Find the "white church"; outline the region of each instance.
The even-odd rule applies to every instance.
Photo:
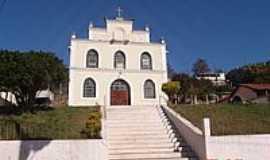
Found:
[[[104,105],[153,105],[161,103],[159,98],[162,93],[162,84],[167,82],[166,42],[162,38],[160,42],[151,42],[150,37],[150,30],[148,26],[143,30],[135,30],[133,26],[134,21],[122,18],[119,10],[118,16],[113,19],[105,19],[105,28],[96,27],[91,23],[89,26],[89,34],[88,39],[82,39],[78,38],[74,35],[72,35],[70,47],[70,66],[69,101],[68,99],[69,106],[81,106]]]

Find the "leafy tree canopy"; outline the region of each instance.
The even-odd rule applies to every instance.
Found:
[[[206,61],[206,60],[199,58],[193,65],[193,66],[192,70],[194,74],[195,75],[202,73],[206,73],[211,71]]]
[[[58,88],[59,84],[66,80],[67,80],[67,71],[62,61],[54,55],[55,54],[40,51],[38,52],[34,51],[24,52],[16,51],[0,50],[0,91],[5,92],[10,92],[15,95],[18,106],[24,107],[28,106],[31,107],[34,103],[36,92],[39,90],[49,89],[54,91]]]
[[[227,74],[227,79],[231,81],[234,84],[232,85],[237,85],[245,83],[270,83],[270,61],[263,63],[258,63],[254,64],[246,65],[242,67],[233,69]]]
[[[172,81],[168,82],[162,85],[162,90],[170,97],[177,94],[178,93],[179,93],[181,86],[180,87],[180,82],[178,81]]]

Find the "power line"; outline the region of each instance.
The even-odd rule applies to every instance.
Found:
[[[0,15],[3,10],[7,1],[8,0],[3,0],[1,4],[0,5]]]

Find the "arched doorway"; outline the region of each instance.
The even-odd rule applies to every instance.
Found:
[[[130,105],[130,88],[127,82],[123,80],[119,79],[117,80],[116,80],[112,83],[111,88],[111,105]]]

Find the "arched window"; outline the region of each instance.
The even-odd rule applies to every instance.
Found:
[[[84,81],[83,92],[83,97],[96,97],[96,84],[94,80],[90,78],[88,78]]]
[[[98,55],[97,51],[96,51],[92,49],[88,51],[86,61],[86,67],[89,68],[98,68]]]
[[[126,64],[125,63],[126,59],[125,61],[125,56],[123,52],[119,51],[118,50],[115,54],[114,59],[114,68],[121,69],[125,69],[126,65],[125,67]]]
[[[151,70],[152,68],[152,60],[150,54],[146,52],[144,52],[143,54],[142,52],[141,59],[141,69],[146,69]]]
[[[155,85],[153,81],[151,80],[146,80],[144,84],[144,97],[147,98],[155,98]]]

